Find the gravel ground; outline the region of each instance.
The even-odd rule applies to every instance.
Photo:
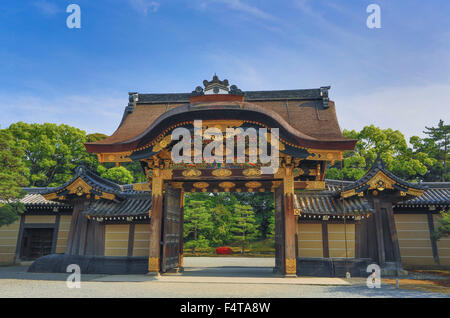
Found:
[[[270,298],[280,297],[284,298],[311,297],[317,298],[330,297],[427,297],[449,297],[449,295],[399,289],[389,285],[384,285],[379,289],[370,289],[360,284],[344,286],[325,286],[265,283],[248,283],[244,284],[231,282],[228,277],[251,277],[250,273],[259,273],[255,277],[262,277],[270,274],[270,268],[273,264],[273,259],[217,258],[185,258],[186,271],[185,276],[195,279],[199,272],[204,272],[203,280],[197,282],[177,280],[177,277],[171,277],[170,281],[146,277],[145,281],[131,282],[107,282],[98,280],[107,280],[112,276],[104,275],[82,275],[81,289],[71,289],[67,287],[65,280],[69,274],[49,274],[27,273],[25,266],[5,267],[0,267],[0,297],[37,297],[41,298],[54,297],[162,297],[200,298],[216,297],[225,298],[237,298],[241,297]],[[221,278],[223,283],[211,282],[205,282],[205,277],[214,276],[216,281]],[[217,267],[219,262],[221,267]]]

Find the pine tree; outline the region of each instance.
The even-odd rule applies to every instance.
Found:
[[[433,239],[438,240],[444,237],[448,237],[450,234],[450,213],[448,209],[446,210],[441,211],[441,216],[443,217],[439,220],[438,227],[434,232],[433,235]]]
[[[208,239],[213,228],[211,218],[211,214],[208,210],[206,206],[204,201],[196,200],[190,200],[186,205],[184,211],[184,237],[186,240],[185,248],[192,248],[194,253],[197,248],[204,248],[209,246]]]
[[[256,239],[256,232],[257,228],[256,224],[254,211],[250,205],[240,205],[236,204],[234,207],[234,220],[233,225],[231,229],[233,236],[233,240],[240,243],[242,247],[242,253],[246,252],[245,251],[245,246],[252,240]]]
[[[430,137],[424,139],[424,144],[428,146],[433,154],[434,158],[438,160],[439,168],[440,181],[444,182],[449,179],[447,175],[448,171],[448,162],[450,139],[450,125],[445,125],[443,120],[440,120],[437,127],[426,127],[424,133]]]

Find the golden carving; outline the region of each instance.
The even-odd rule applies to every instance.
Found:
[[[171,186],[174,188],[179,189],[183,189],[183,182],[171,182]]]
[[[356,194],[354,189],[350,189],[352,190],[345,191],[341,193],[341,197],[345,198],[350,197],[356,195]]]
[[[257,188],[258,188],[262,186],[263,185],[259,182],[255,181],[252,181],[245,183],[245,186],[248,188],[252,188],[250,189]]]
[[[374,177],[370,179],[367,183],[369,185],[369,189],[376,189],[380,191],[382,191],[385,189],[393,189],[393,184],[397,183],[396,182],[390,178],[381,171],[378,171]]]
[[[307,149],[310,154],[312,154],[307,157],[308,160],[319,160],[330,161],[333,165],[334,161],[338,161],[343,160],[343,152],[338,150],[332,150],[312,149]]]
[[[76,189],[76,195],[78,196],[82,196],[84,193],[84,188],[82,186],[78,186]]]
[[[109,162],[119,162],[117,163],[124,162],[129,162],[133,161],[129,158],[129,155],[131,155],[131,151],[127,151],[129,152],[108,153],[99,153],[97,154],[98,160],[100,163]]]
[[[304,170],[303,170],[300,168],[295,168],[294,171],[294,177],[297,177],[303,175],[305,173]]]
[[[294,215],[296,216],[300,216],[300,209],[296,208],[294,208]]]
[[[44,194],[43,197],[47,200],[53,200],[58,198],[57,194],[55,193],[50,193],[48,194]]]
[[[153,177],[152,180],[152,196],[157,196],[162,195],[163,189],[163,184],[164,180],[160,169],[155,168],[152,172]]]
[[[149,257],[148,266],[148,271],[151,272],[159,272],[160,269],[159,264],[159,257]]]
[[[235,184],[232,182],[221,182],[219,185],[219,187],[226,189],[233,188],[231,187],[235,187]]]
[[[208,187],[210,185],[206,182],[197,182],[193,184],[194,187],[199,189],[203,189]]]
[[[239,127],[242,126],[243,122],[242,120],[206,120],[202,122],[203,129],[212,128],[217,128],[221,130],[222,132],[226,132],[226,129],[229,128]]]
[[[324,181],[306,181],[306,185],[305,189],[323,190],[325,189],[325,185],[326,186]]]
[[[231,170],[220,168],[222,169],[217,169],[212,171],[212,175],[216,177],[227,177],[231,175],[232,173],[232,171]]]
[[[101,198],[112,200],[116,199],[115,198],[115,195],[113,194],[103,192],[101,196]]]
[[[136,191],[150,191],[150,184],[147,182],[143,183],[139,183],[133,184],[133,190]]]
[[[275,172],[274,177],[274,178],[279,179],[280,179],[284,178],[285,174],[285,169],[283,168],[277,168],[279,169]]]
[[[152,152],[158,152],[165,148],[171,143],[172,139],[171,140],[171,135],[168,135],[163,138],[163,139],[156,143],[153,147]]]
[[[66,187],[70,194],[75,194],[79,196],[90,193],[90,190],[93,188],[85,182],[81,177],[78,177],[76,180]]]
[[[375,197],[382,191],[388,189],[395,190],[393,186],[397,182],[392,179],[383,172],[379,171],[365,184],[369,185],[369,190],[373,190],[372,193]],[[423,190],[419,190],[410,188],[406,191],[400,191],[400,196],[406,196],[406,194],[414,195],[415,196],[419,196],[423,194]],[[341,193],[341,196],[344,198],[350,197],[356,195],[363,196],[363,192],[356,193],[355,189],[352,189]]]
[[[286,274],[291,275],[293,274],[296,275],[296,259],[287,259],[285,260]]]
[[[257,177],[261,176],[261,171],[260,169],[252,168],[248,168],[250,169],[246,169],[243,171],[243,175],[247,177]]]
[[[189,170],[184,170],[182,173],[183,176],[186,177],[190,178],[194,177],[198,177],[202,174],[200,170],[194,169],[187,169]]]
[[[284,189],[284,194],[294,194],[294,182],[293,169],[291,166],[287,166],[286,168],[285,166],[285,174],[283,179]]]
[[[277,188],[281,185],[281,181],[272,181],[272,188]]]
[[[419,196],[423,194],[424,190],[421,190],[409,188],[408,189],[407,193],[414,196]]]

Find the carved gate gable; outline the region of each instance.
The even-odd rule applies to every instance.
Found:
[[[277,188],[276,188],[274,193],[275,199],[275,261],[275,270],[280,273],[285,273],[285,241],[284,210],[283,212],[284,206],[283,198],[284,194],[283,189],[283,183]]]

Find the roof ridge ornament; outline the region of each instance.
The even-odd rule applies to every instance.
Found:
[[[238,95],[242,96],[245,94],[235,85],[229,86],[229,82],[227,79],[221,80],[219,78],[215,73],[211,81],[205,80],[203,82],[204,88],[197,86],[193,92],[192,90],[191,96],[197,96],[208,95],[221,94]]]
[[[385,163],[381,157],[381,155],[382,154],[378,153],[376,158],[373,164],[373,166],[378,168],[381,169],[385,169],[386,167],[385,168]]]
[[[322,97],[323,105],[324,108],[327,109],[329,108],[329,91],[331,88],[331,86],[322,86],[324,87],[320,87],[320,96]]]

